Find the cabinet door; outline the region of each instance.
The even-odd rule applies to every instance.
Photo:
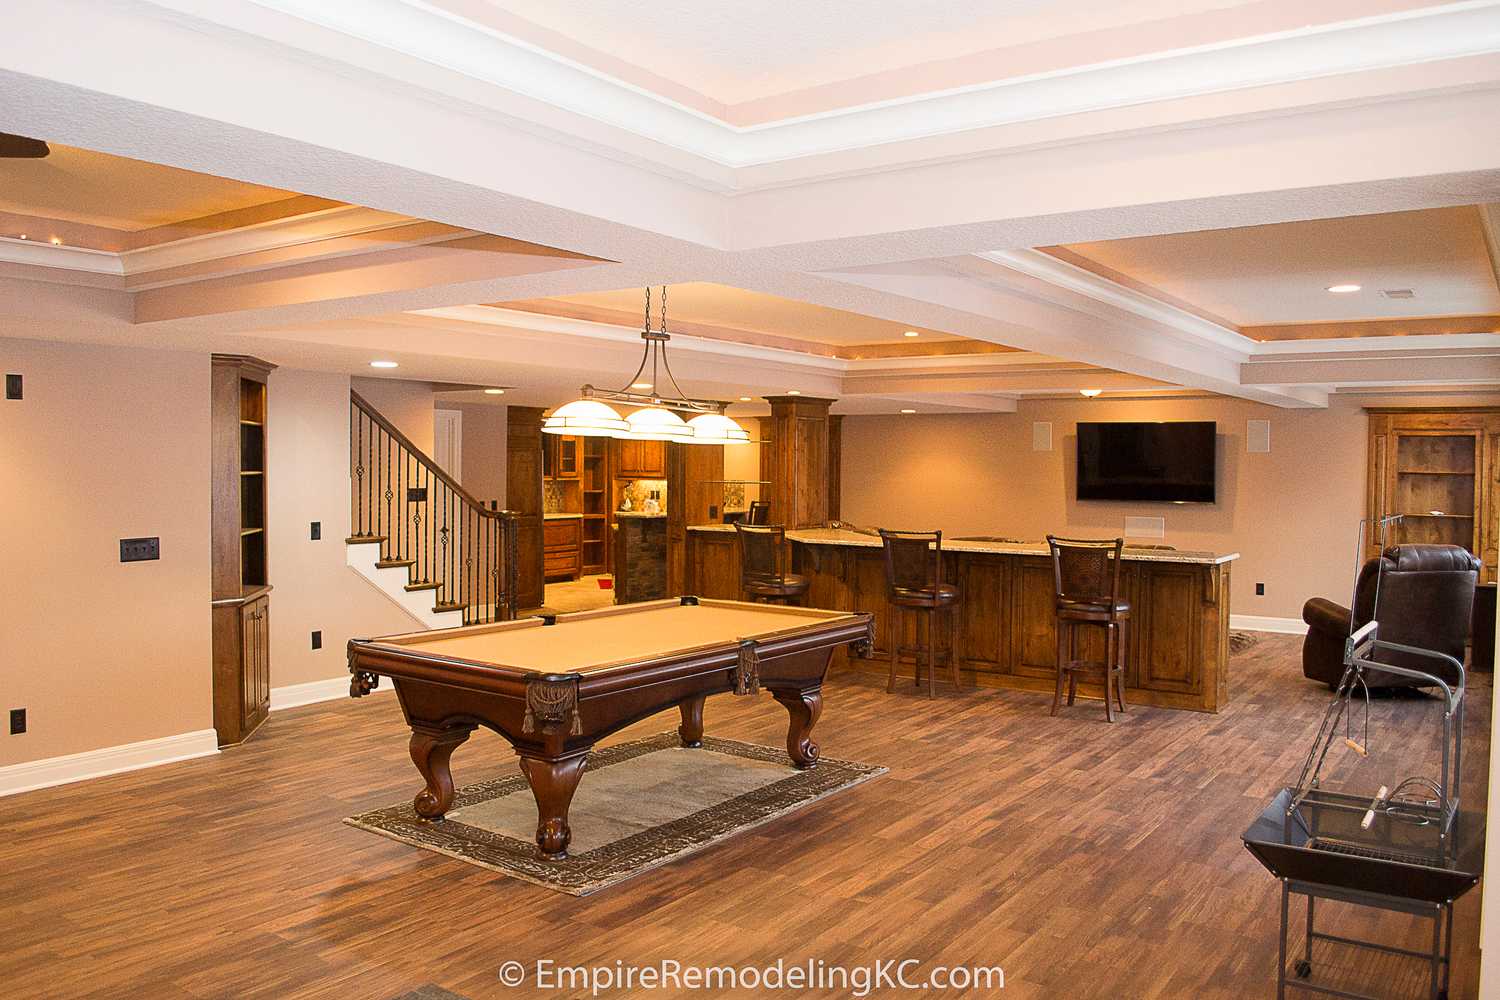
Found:
[[[241,610],[241,704],[242,732],[248,733],[266,716],[269,707],[268,598],[261,597],[244,605]]]
[[[557,436],[542,433],[541,438],[542,462],[542,475],[544,479],[554,478],[556,471],[556,460]]]
[[[665,477],[665,442],[659,441],[644,441],[638,442],[639,454],[638,477],[643,478],[661,479]]]
[[[579,439],[575,437],[559,437],[557,441],[557,457],[555,471],[556,478],[571,479],[579,479]]]

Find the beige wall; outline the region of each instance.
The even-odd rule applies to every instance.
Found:
[[[0,339],[0,361],[5,371],[24,375],[24,399],[0,402],[0,466],[7,480],[0,496],[4,559],[0,588],[0,709],[27,708],[28,733],[0,736],[0,766],[211,728],[209,547],[210,465],[208,354]],[[160,561],[119,563],[119,538],[155,535],[161,538]]]
[[[470,403],[443,403],[440,408],[457,410],[462,413],[462,469],[459,477],[461,485],[477,499],[484,503],[495,499],[503,509],[506,498],[507,411],[505,406]]]
[[[1226,398],[1148,400],[1024,400],[1015,414],[846,417],[843,427],[843,515],[853,523],[904,528],[940,528],[947,534],[999,534],[1035,540],[1049,533],[1100,537],[1122,534],[1126,514],[1165,517],[1167,545],[1242,554],[1233,567],[1231,608],[1234,614],[1299,619],[1306,598],[1323,595],[1345,602],[1354,570],[1358,520],[1363,517],[1367,420],[1360,405],[1339,401],[1327,409],[1287,410]],[[1218,503],[1209,506],[1075,501],[1076,423],[1081,420],[1210,420],[1219,423]],[[1268,419],[1271,424],[1271,452],[1247,454],[1245,436],[1248,419]],[[1052,422],[1053,450],[1032,451],[1032,423]],[[1266,584],[1266,596],[1255,597],[1254,583]]]
[[[432,455],[434,440],[434,396],[430,384],[391,378],[354,377],[351,381],[352,388],[428,456]]]
[[[270,414],[268,467],[271,595],[271,681],[273,688],[345,676],[347,639],[414,630],[416,623],[347,564],[345,540],[351,530],[349,455],[349,376],[277,368],[269,378],[268,397]],[[311,650],[311,631],[322,631],[323,648]],[[310,540],[311,521],[321,522],[321,540]]]

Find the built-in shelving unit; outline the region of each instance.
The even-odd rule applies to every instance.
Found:
[[[220,746],[243,743],[265,719],[269,709],[269,590],[267,498],[267,377],[274,366],[258,359],[239,355],[215,355],[212,359],[211,433],[212,445],[212,540],[211,549],[214,721]]]
[[[608,439],[597,437],[582,438],[581,494],[582,524],[581,548],[582,572],[587,575],[609,572],[609,552],[609,494]]]
[[[1481,557],[1483,581],[1494,580],[1496,569],[1495,487],[1500,469],[1500,411],[1489,408],[1457,408],[1436,410],[1371,410],[1369,509],[1374,516],[1403,515],[1387,544],[1428,543],[1460,545]]]

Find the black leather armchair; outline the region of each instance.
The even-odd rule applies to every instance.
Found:
[[[1376,585],[1379,581],[1380,639],[1437,651],[1463,661],[1480,564],[1474,555],[1457,545],[1410,544],[1390,547],[1362,567],[1356,583],[1352,628],[1360,628],[1376,616]],[[1302,615],[1309,628],[1303,648],[1304,675],[1335,687],[1343,673],[1344,643],[1351,630],[1351,610],[1321,597],[1307,601]],[[1383,650],[1376,658],[1383,662],[1437,674],[1447,683],[1458,681],[1433,660]],[[1411,680],[1378,671],[1366,673],[1366,684],[1375,687],[1417,686]]]

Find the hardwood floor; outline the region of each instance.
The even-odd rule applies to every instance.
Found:
[[[219,756],[0,800],[0,979],[11,996],[201,998],[235,997],[388,998],[431,982],[473,999],[543,995],[496,983],[505,960],[644,964],[669,959],[704,965],[819,961],[850,965],[908,956],[929,964],[1003,965],[1009,998],[1236,998],[1273,995],[1279,886],[1243,849],[1238,836],[1277,788],[1294,777],[1326,701],[1327,690],[1300,677],[1297,637],[1265,636],[1231,663],[1231,707],[1218,716],[1135,707],[1112,727],[1092,700],[1049,719],[1050,695],[941,686],[935,703],[917,695],[908,678],[888,697],[879,677],[847,671],[830,681],[817,734],[826,755],[889,765],[890,775],[594,897],[570,898],[342,825],[343,816],[410,797],[420,787],[395,699],[389,694],[275,713],[252,742]],[[1434,701],[1402,699],[1374,704],[1366,788],[1435,758],[1404,723],[1432,714]],[[704,714],[708,733],[780,746],[787,715],[771,698],[712,698]],[[1490,678],[1478,674],[1471,689],[1463,796],[1470,809],[1483,809],[1487,779]],[[1478,890],[1458,903],[1453,998],[1477,996]],[[512,771],[516,758],[495,735],[479,732],[453,758],[460,784]],[[1370,918],[1330,904],[1319,913],[1348,932],[1379,930],[1421,944],[1421,926],[1408,917]],[[622,732],[610,743],[677,726],[675,711]],[[842,990],[787,995],[849,996]]]

